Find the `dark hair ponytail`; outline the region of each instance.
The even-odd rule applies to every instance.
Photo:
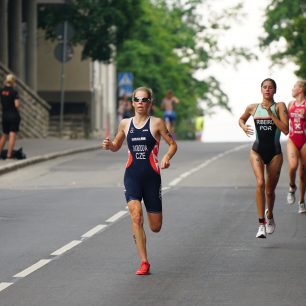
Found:
[[[264,82],[269,81],[272,83],[275,89],[275,93],[277,88],[276,82],[272,79],[271,78],[267,78],[263,80],[261,84],[261,88],[263,86]]]

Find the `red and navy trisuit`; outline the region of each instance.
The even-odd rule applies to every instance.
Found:
[[[143,127],[139,128],[134,125],[133,118],[130,119],[130,125],[126,136],[128,148],[128,160],[126,165],[126,169],[124,177],[125,193],[126,201],[137,200],[144,202],[147,212],[154,213],[158,213],[162,211],[161,182],[160,169],[158,163],[158,158],[159,142],[152,135],[150,127],[151,118],[149,117]]]

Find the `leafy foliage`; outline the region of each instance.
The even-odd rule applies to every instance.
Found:
[[[274,63],[284,64],[286,61],[291,60],[298,66],[298,70],[296,72],[297,76],[304,77],[305,79],[306,71],[306,60],[305,62],[306,54],[306,4],[305,0],[272,0],[266,11],[266,19],[264,24],[264,28],[266,32],[266,36],[261,39],[261,47],[270,47],[271,57]]]
[[[143,14],[137,21],[134,31],[129,39],[125,41],[118,50],[117,61],[117,71],[132,71],[135,79],[135,87],[144,85],[152,88],[155,95],[155,102],[157,106],[157,114],[161,114],[158,106],[167,90],[171,89],[181,102],[176,106],[177,118],[177,127],[178,137],[188,138],[193,134],[194,128],[193,120],[198,112],[198,101],[204,101],[205,111],[206,115],[212,113],[216,107],[221,107],[230,111],[227,95],[223,92],[217,79],[209,75],[202,79],[196,78],[196,74],[199,69],[205,71],[214,61],[221,62],[230,62],[230,58],[235,58],[237,63],[239,58],[249,58],[253,56],[244,49],[234,48],[222,52],[218,45],[218,38],[229,26],[225,23],[230,20],[224,17],[224,25],[215,22],[221,16],[212,16],[211,22],[206,21],[206,26],[199,16],[198,6],[201,1],[179,1],[166,1],[161,0],[157,1],[143,1]],[[235,18],[240,6],[228,12],[227,18]]]
[[[114,46],[120,46],[133,30],[134,24],[133,20],[137,20],[141,13],[141,0],[76,0],[70,1],[65,4],[41,4],[39,7],[39,18],[38,25],[46,31],[47,38],[52,39],[56,39],[55,27],[61,22],[68,20],[75,30],[75,34],[73,38],[73,43],[80,43],[84,46],[82,55],[84,59],[89,58],[100,61],[108,62],[114,55]]]
[[[241,4],[217,15],[206,4],[205,11],[199,11],[200,4],[210,2],[202,0],[76,0],[68,2],[64,5],[40,5],[39,25],[46,30],[47,38],[55,39],[54,27],[60,22],[67,20],[74,26],[76,34],[72,42],[84,44],[83,58],[89,57],[95,60],[107,62],[114,58],[117,63],[117,72],[130,71],[134,76],[134,87],[145,86],[152,88],[155,94],[156,108],[156,115],[162,115],[159,104],[165,93],[168,89],[172,89],[181,102],[176,109],[178,118],[177,123],[178,136],[182,138],[190,137],[194,129],[193,119],[198,113],[199,100],[205,106],[204,113],[209,114],[213,113],[216,107],[221,107],[230,111],[227,95],[223,92],[217,79],[208,75],[206,71],[215,62],[236,65],[242,59],[251,59],[253,55],[243,48],[235,47],[221,51],[218,40],[229,27],[230,23],[237,18]],[[197,77],[199,69],[205,77]],[[201,16],[205,15],[205,21]]]

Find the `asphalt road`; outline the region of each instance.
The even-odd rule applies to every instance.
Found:
[[[122,180],[126,158],[126,148],[117,153],[98,151],[70,156],[28,167],[0,177],[0,306],[34,306],[167,305],[305,305],[306,295],[304,287],[306,271],[305,265],[306,247],[306,215],[297,214],[297,205],[290,206],[286,204],[287,181],[287,162],[285,161],[277,191],[275,211],[276,231],[265,240],[256,240],[257,222],[255,199],[255,180],[248,161],[248,151],[251,144],[232,143],[206,144],[191,142],[179,142],[179,150],[169,169],[162,171],[163,187],[164,224],[161,233],[155,234],[147,231],[149,257],[153,274],[143,277],[133,275],[139,263],[130,228],[130,221],[124,200]],[[166,149],[162,145],[161,154]]]

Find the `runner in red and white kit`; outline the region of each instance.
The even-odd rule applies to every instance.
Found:
[[[144,202],[150,227],[153,232],[159,232],[162,226],[162,207],[160,170],[157,158],[160,140],[163,138],[169,147],[160,164],[160,169],[167,169],[170,165],[170,160],[176,152],[177,148],[176,143],[167,129],[165,123],[162,119],[155,117],[149,115],[153,99],[151,90],[145,87],[141,87],[134,90],[132,97],[135,116],[131,118],[121,120],[116,137],[113,141],[107,138],[103,141],[102,148],[114,152],[119,150],[126,138],[129,151],[124,178],[125,194],[126,199],[131,216],[133,236],[135,240],[141,262],[140,268],[136,271],[136,275],[146,275],[150,273],[150,265],[148,259],[146,245],[146,236],[143,225],[144,221],[142,205],[142,201]]]
[[[304,199],[306,187],[306,173],[305,169],[306,165],[306,145],[305,147],[306,138],[306,81],[302,80],[298,80],[295,84],[292,90],[292,96],[296,99],[288,104],[288,111],[290,126],[289,138],[287,144],[287,149],[289,168],[289,191],[287,197],[288,204],[294,204],[295,200],[295,192],[297,188],[295,183],[296,177],[296,172],[300,162],[299,175],[300,180],[299,187],[299,213],[306,213]]]

